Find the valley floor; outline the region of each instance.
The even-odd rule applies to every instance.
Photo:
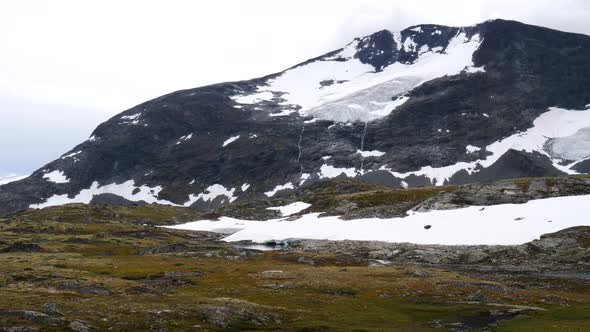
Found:
[[[334,330],[464,331],[471,330],[515,331],[584,331],[590,318],[590,275],[589,271],[590,229],[585,227],[574,228],[529,245],[501,247],[453,247],[345,241],[296,241],[284,250],[262,252],[222,241],[215,233],[175,230],[150,226],[170,219],[171,209],[153,206],[123,207],[72,205],[41,210],[28,210],[0,219],[0,331],[77,331],[110,330],[114,331],[263,330],[325,331]],[[192,212],[180,209],[174,213],[186,220],[193,218]],[[542,266],[541,261],[550,262],[551,269]]]

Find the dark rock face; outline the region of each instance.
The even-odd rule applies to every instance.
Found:
[[[46,252],[43,248],[36,244],[32,243],[26,243],[18,242],[4,248],[0,248],[0,253],[5,253],[26,252]]]
[[[509,150],[491,166],[471,175],[464,171],[457,172],[449,181],[456,184],[463,184],[475,182],[486,182],[496,180],[529,177],[556,176],[563,175],[564,173],[554,168],[548,157],[540,154],[536,152],[532,153],[528,153],[514,150]]]
[[[387,30],[383,30],[358,40],[356,57],[363,63],[372,65],[376,71],[381,71],[386,67],[396,62],[403,63],[412,63],[418,58],[420,48],[425,45],[431,48],[437,48],[446,49],[450,41],[460,30],[466,32],[467,36],[471,36],[478,31],[475,27],[458,28],[433,25],[428,24],[410,27],[400,32],[398,36]],[[405,48],[400,41],[405,39],[410,36],[417,46]]]
[[[115,205],[128,206],[145,205],[146,203],[142,201],[138,202],[133,202],[126,199],[120,196],[113,194],[108,193],[106,194],[102,194],[94,196],[90,202],[90,204],[102,204]]]
[[[356,50],[352,57],[373,67],[375,72],[385,71],[393,64],[414,64],[424,46],[435,53],[444,53],[453,37],[460,33],[470,37],[478,34],[482,42],[473,56],[474,67],[484,67],[486,72],[462,73],[430,80],[406,92],[408,100],[388,115],[369,122],[340,123],[312,118],[295,112],[285,116],[275,116],[281,112],[297,110],[301,106],[284,104],[285,94],[272,92],[274,98],[251,104],[239,104],[232,97],[254,92],[282,74],[275,74],[254,80],[219,84],[175,92],[141,104],[114,117],[97,127],[90,138],[60,158],[46,165],[27,178],[0,187],[0,214],[15,211],[46,202],[53,197],[57,203],[66,201],[126,204],[143,201],[180,204],[206,210],[230,203],[260,198],[280,185],[290,184],[294,187],[315,182],[321,178],[326,164],[336,169],[331,177],[350,172],[371,182],[394,187],[432,185],[431,180],[423,175],[396,176],[387,170],[404,173],[418,170],[425,166],[440,167],[485,159],[490,153],[484,147],[532,127],[535,119],[552,107],[581,110],[590,102],[590,37],[542,28],[509,21],[494,20],[471,27],[459,28],[430,25],[411,27],[398,33],[383,31],[356,40]],[[460,171],[441,182],[450,183],[467,183],[527,176],[542,176],[562,174],[545,154],[512,150],[503,155],[492,166],[473,172]],[[325,61],[346,62],[345,58],[334,58],[341,50],[337,50],[294,67]],[[48,174],[59,170],[68,181],[48,182]],[[316,86],[325,88],[344,83],[337,80],[319,80]],[[386,152],[381,156],[362,157],[357,150]],[[574,168],[583,173],[590,167],[582,161]],[[466,152],[467,145],[482,147],[479,151]],[[390,100],[401,97],[391,92]],[[409,37],[413,43],[409,46],[404,45]]]
[[[590,194],[590,177],[586,176],[522,179],[511,181],[499,181],[495,182],[470,184],[459,186],[457,190],[446,192],[442,192],[438,195],[422,202],[413,209],[419,211],[439,210],[452,209],[468,206],[485,206],[503,204],[525,203],[531,200],[555,197],[586,195]]]

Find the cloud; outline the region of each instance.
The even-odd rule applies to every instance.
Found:
[[[23,99],[5,95],[0,95],[0,108],[2,112],[0,116],[0,177],[4,177],[22,174],[27,174],[59,156],[87,138],[97,124],[107,119],[107,114],[91,109],[86,109],[65,105],[35,104]]]
[[[18,108],[4,107],[8,101],[0,99],[0,118],[4,119],[3,128],[11,133],[0,136],[0,153],[4,152],[3,163],[14,164],[17,172],[71,147],[103,119],[150,99],[172,91],[225,81],[248,79],[279,71],[305,60],[344,46],[354,38],[383,29],[398,30],[423,22],[458,26],[474,24],[492,18],[506,18],[568,31],[590,34],[590,0],[536,0],[532,1],[496,0],[403,0],[307,0],[291,1],[261,0],[227,0],[205,1],[179,0],[162,1],[140,0],[86,2],[75,0],[22,0],[4,3],[0,12],[1,41],[3,50],[0,54],[0,95],[18,96]],[[23,145],[19,149],[10,147],[17,133],[27,138],[20,138],[42,143]],[[51,125],[59,129],[63,139],[43,143],[43,137],[52,131]],[[37,116],[41,120],[49,111],[58,121],[32,124]],[[41,156],[33,162],[32,154]],[[15,112],[27,114],[28,119]],[[79,114],[93,114],[86,117]]]

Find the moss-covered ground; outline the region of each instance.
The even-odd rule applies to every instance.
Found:
[[[487,280],[449,268],[410,266],[384,266],[370,267],[365,263],[346,262],[322,253],[309,254],[324,256],[320,264],[311,265],[282,251],[260,252],[237,248],[218,241],[214,235],[170,230],[149,225],[192,216],[190,211],[155,206],[143,207],[111,207],[70,205],[37,211],[27,211],[0,219],[0,260],[0,327],[30,327],[48,331],[70,330],[75,320],[94,330],[127,331],[263,330],[323,331],[338,330],[375,331],[431,331],[464,330],[517,331],[588,331],[590,326],[590,285],[571,281],[527,279],[515,275],[502,280]],[[14,310],[47,311],[52,305],[60,313],[50,312],[57,322],[17,314]],[[386,195],[378,200],[398,199]]]

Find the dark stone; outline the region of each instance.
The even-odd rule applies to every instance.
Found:
[[[280,323],[280,319],[277,315],[260,310],[256,305],[243,301],[232,301],[217,305],[207,305],[201,306],[198,310],[198,314],[201,319],[210,324],[219,328],[227,328],[247,325],[262,326]]]
[[[30,243],[17,242],[7,247],[3,248],[0,249],[0,253],[5,253],[26,252],[45,252],[45,249],[36,244]]]
[[[71,330],[75,332],[88,332],[92,329],[91,328],[88,322],[80,320],[75,320],[71,322],[70,323],[68,326],[70,329]]]
[[[321,87],[323,87],[330,86],[334,84],[334,80],[324,80],[319,82]]]
[[[169,278],[187,277],[196,276],[201,276],[203,273],[199,271],[167,271],[165,272],[164,273],[164,277]]]
[[[111,291],[101,285],[85,285],[72,281],[67,281],[61,283],[57,285],[57,288],[65,290],[70,290],[78,292],[82,294],[108,295],[111,295]]]
[[[43,314],[44,313],[51,316],[63,316],[59,309],[60,305],[60,304],[52,302],[48,303],[44,303],[42,306],[43,310]]]
[[[133,206],[146,205],[147,203],[143,201],[137,202],[133,202],[126,199],[120,196],[113,194],[99,194],[101,195],[94,196],[89,204],[95,204],[99,205],[103,204],[110,205]]]
[[[55,326],[61,324],[61,320],[57,318],[51,316],[44,313],[28,310],[20,310],[4,309],[0,309],[0,316],[15,316],[27,320],[43,324]]]
[[[20,326],[0,326],[0,332],[38,332],[41,330],[40,329],[36,327]]]
[[[186,245],[181,243],[174,244],[169,244],[153,246],[149,247],[141,248],[133,252],[133,254],[140,255],[147,255],[164,253],[179,252],[183,252],[188,250],[190,248]]]

